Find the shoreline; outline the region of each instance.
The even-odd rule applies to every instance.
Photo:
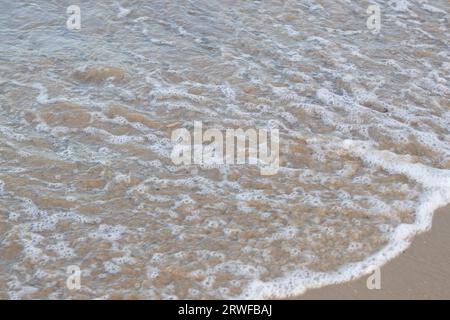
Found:
[[[381,280],[381,289],[368,290],[366,282],[370,275],[364,276],[358,279],[343,283],[325,286],[320,288],[307,290],[304,294],[290,298],[293,299],[323,299],[327,300],[342,299],[346,300],[361,299],[450,299],[450,205],[439,209],[433,213],[433,223],[431,229],[414,237],[411,245],[399,256],[388,262],[380,268]]]

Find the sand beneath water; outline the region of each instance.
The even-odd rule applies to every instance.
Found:
[[[338,285],[334,285],[308,291],[296,299],[450,299],[450,205],[435,212],[432,229],[425,233],[416,236],[411,246],[402,255],[391,261],[381,268],[381,290],[367,290],[367,276],[357,280]]]

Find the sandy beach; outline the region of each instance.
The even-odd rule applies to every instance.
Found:
[[[178,0],[131,1],[127,0],[89,1],[71,5],[62,1],[44,0],[37,2],[3,0],[0,23],[0,299],[46,299],[247,300],[299,298],[384,299],[450,298],[450,254],[450,95],[450,1],[369,1],[323,0],[294,1]],[[367,290],[366,282],[373,267],[382,265],[380,290]],[[433,210],[446,206],[436,213],[432,229]],[[433,229],[418,236],[418,230]]]
[[[415,237],[411,246],[402,255],[391,261],[381,268],[381,290],[367,290],[367,276],[351,282],[338,285],[333,285],[317,289],[310,290],[295,299],[421,299],[450,299],[450,235],[448,231],[450,227],[450,205],[435,212],[432,229]]]

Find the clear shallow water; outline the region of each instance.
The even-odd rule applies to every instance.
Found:
[[[76,32],[65,29],[67,2],[42,0],[38,3],[1,1],[0,26],[0,296],[4,298],[246,298],[279,297],[300,293],[308,288],[345,280],[368,272],[405,249],[414,234],[429,227],[433,210],[450,202],[450,99],[449,1],[399,1],[396,7],[380,0],[382,19],[380,35],[373,35],[366,27],[368,4],[360,1],[200,1],[161,1],[81,2],[81,30]],[[232,166],[213,169],[176,167],[170,160],[172,129],[192,127],[193,121],[202,121],[205,128],[280,128],[280,170],[276,176],[261,176],[255,166]],[[67,266],[80,265],[82,289],[73,292],[66,288]]]

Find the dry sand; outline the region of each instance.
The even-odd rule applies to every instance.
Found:
[[[368,276],[347,283],[310,290],[295,299],[450,299],[450,206],[438,210],[434,216],[433,225],[431,230],[415,237],[413,243],[404,253],[381,268],[381,290],[368,290],[366,284]]]

